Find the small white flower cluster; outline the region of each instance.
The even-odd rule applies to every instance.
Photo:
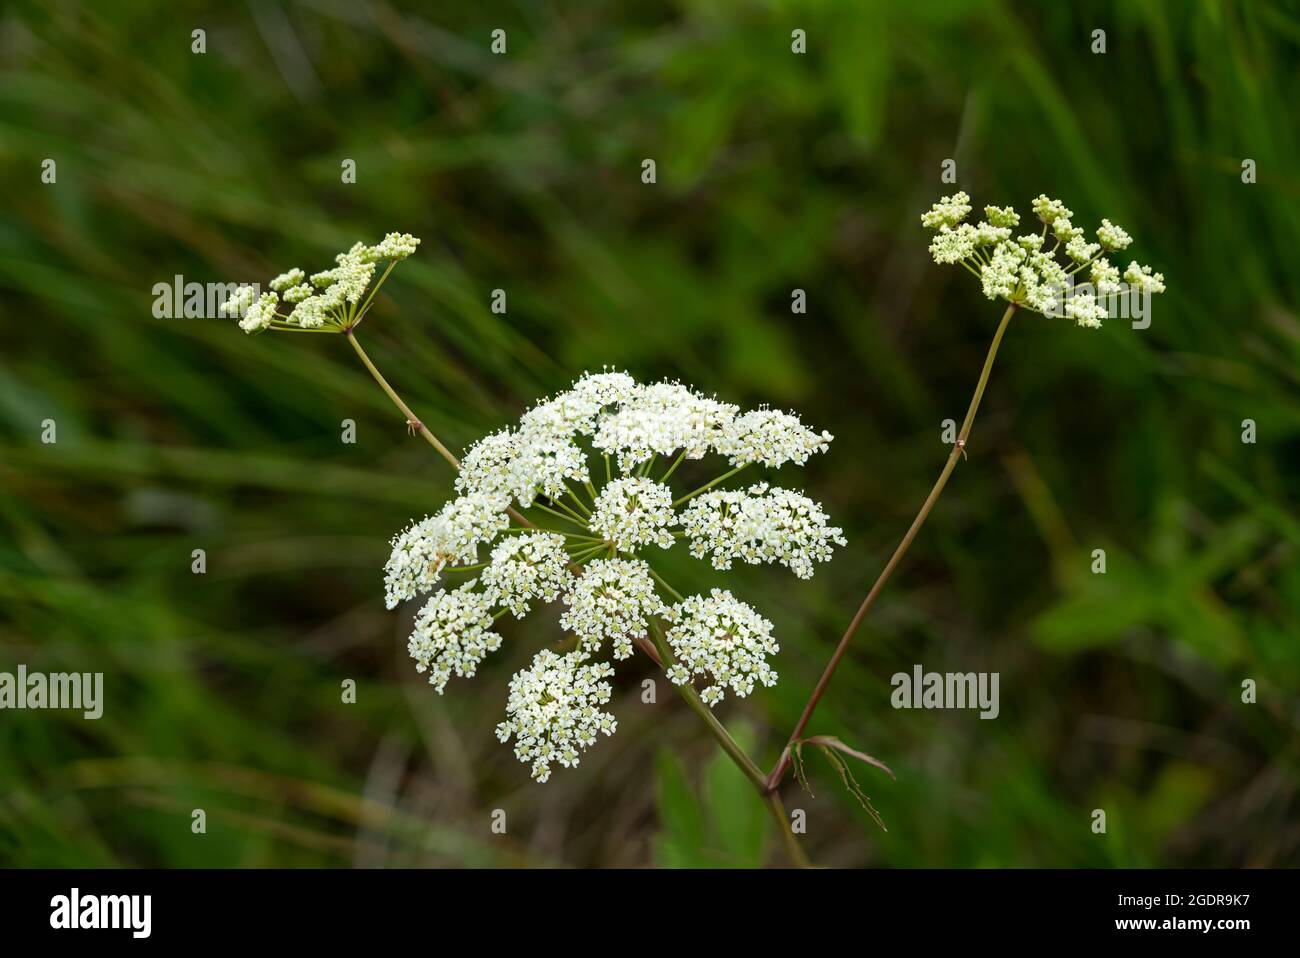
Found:
[[[641,545],[654,544],[666,549],[674,544],[675,538],[669,527],[675,523],[672,493],[668,486],[644,477],[617,478],[606,484],[595,500],[590,520],[592,531],[612,542],[618,551],[631,552]]]
[[[746,413],[736,418],[723,429],[715,447],[720,454],[729,457],[732,466],[754,463],[760,463],[769,468],[776,468],[788,462],[803,466],[812,454],[826,451],[834,436],[825,431],[818,433],[804,426],[797,415],[764,407]]]
[[[714,568],[727,571],[736,559],[752,564],[776,562],[787,566],[799,578],[812,578],[815,561],[830,561],[833,544],[846,545],[841,528],[826,525],[829,518],[817,503],[800,493],[759,483],[745,490],[715,490],[699,497],[682,513],[682,525],[691,541],[690,552],[698,558],[711,557]]]
[[[529,600],[537,598],[547,603],[554,601],[561,592],[569,588],[573,581],[573,574],[569,569],[564,537],[553,533],[539,532],[509,536],[492,550],[491,561],[480,577],[492,604],[507,607],[516,618],[523,618],[530,610]]]
[[[446,566],[473,564],[476,559],[479,545],[491,542],[509,523],[504,501],[499,497],[472,495],[460,497],[447,503],[438,514],[414,523],[392,540],[392,551],[385,567],[386,604],[390,610],[401,602],[432,590]]]
[[[845,540],[817,503],[797,492],[760,483],[742,491],[713,488],[744,467],[798,465],[828,448],[833,436],[807,427],[796,414],[764,407],[746,412],[672,381],[643,386],[621,371],[585,375],[569,389],[530,408],[514,426],[488,435],[465,451],[456,483],[458,495],[436,515],[415,523],[397,537],[384,572],[388,607],[434,589],[447,571],[478,572],[476,581],[428,600],[408,644],[413,657],[440,692],[451,675],[471,675],[485,654],[500,646],[491,624],[507,612],[522,619],[539,603],[563,602],[559,625],[576,639],[576,649],[563,656],[546,651],[513,679],[502,739],[515,738],[515,754],[544,782],[553,764],[572,765],[600,732],[613,733],[613,718],[595,707],[608,701],[610,666],[593,662],[596,655],[626,660],[662,619],[674,661],[671,679],[682,685],[707,676],[704,701],[715,706],[729,690],[739,698],[777,678],[765,658],[778,650],[768,621],[724,590],[666,605],[656,586],[676,594],[639,553],[672,547],[679,537],[689,537],[691,553],[727,570],[733,561],[782,563],[804,579]],[[733,470],[677,500],[667,482],[685,459],[701,459],[711,452],[726,458]],[[511,506],[536,507],[545,526],[558,520],[581,529],[508,528]],[[293,271],[275,282],[292,290],[303,278]],[[493,543],[487,563],[479,564],[480,547]],[[671,458],[660,473],[652,473],[657,458]]]
[[[529,668],[519,672],[511,679],[506,707],[507,720],[497,726],[496,733],[502,743],[515,739],[514,752],[519,761],[532,764],[532,777],[543,784],[549,779],[551,762],[557,762],[566,768],[578,765],[581,751],[595,744],[597,734],[613,735],[617,727],[616,717],[600,708],[609,702],[612,692],[610,684],[601,680],[613,674],[613,669],[606,663],[587,663],[583,654],[574,652],[561,656],[549,650],[541,650]]]
[[[474,590],[475,583],[472,579],[458,589],[441,591],[430,598],[417,617],[408,645],[409,653],[416,663],[417,672],[429,671],[429,681],[441,695],[453,672],[460,677],[472,677],[486,654],[499,649],[502,636],[490,630],[493,623],[491,597]]]
[[[562,498],[568,490],[568,481],[581,483],[588,479],[586,458],[582,451],[569,437],[526,425],[518,431],[505,429],[484,438],[465,452],[456,484],[458,491],[470,494],[502,495],[528,508],[539,495],[552,499]]]
[[[936,264],[960,264],[978,276],[985,296],[990,299],[1002,299],[1037,313],[1065,315],[1081,326],[1096,328],[1108,314],[1101,300],[1121,292],[1119,271],[1103,254],[1124,250],[1132,241],[1128,233],[1105,218],[1097,232],[1098,243],[1088,243],[1084,229],[1072,225],[1073,214],[1061,201],[1040,195],[1031,204],[1043,230],[1013,237],[1013,229],[1019,225],[1020,217],[1012,208],[984,207],[985,220],[975,225],[963,222],[971,209],[969,196],[962,192],[943,198],[921,217],[922,225],[937,230],[929,249]],[[1143,295],[1165,291],[1162,275],[1132,261],[1122,277],[1135,292]],[[1075,276],[1086,269],[1092,290],[1073,291]],[[1049,232],[1054,245],[1046,247]],[[1057,259],[1058,252],[1066,258],[1064,263]]]
[[[734,598],[730,591],[714,588],[708,596],[692,595],[666,611],[665,617],[672,625],[665,637],[677,660],[667,673],[671,681],[679,685],[686,684],[696,675],[707,675],[714,683],[701,691],[701,698],[712,707],[721,701],[727,687],[740,698],[752,693],[756,681],[769,687],[775,684],[778,675],[767,662],[767,656],[778,653],[779,647],[771,635],[772,623],[761,616],[750,606]]]
[[[657,455],[671,455],[682,449],[688,459],[701,459],[721,439],[724,428],[734,420],[739,407],[702,396],[680,383],[662,382],[641,387],[623,401],[618,411],[602,419],[592,440],[593,447],[605,453],[617,455],[620,470],[627,471]]]
[[[584,650],[596,653],[606,641],[611,644],[614,659],[630,658],[633,649],[632,640],[646,636],[649,618],[663,613],[665,606],[656,592],[649,564],[637,559],[598,559],[589,563],[563,601],[568,608],[560,619],[561,627],[575,634]]]
[[[336,267],[308,276],[297,267],[275,277],[269,284],[270,290],[253,302],[250,287],[242,287],[220,308],[223,315],[240,315],[239,327],[249,333],[274,328],[345,330],[359,322],[365,313],[358,308],[375,275],[377,263],[386,261],[392,263],[405,259],[414,253],[420,241],[410,234],[388,233],[379,244],[370,247],[358,242],[346,252],[336,255]],[[294,307],[285,314],[278,311],[282,303]]]

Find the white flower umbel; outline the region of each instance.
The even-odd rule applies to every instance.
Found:
[[[253,304],[242,288],[221,307],[223,315],[240,315],[240,328],[250,333],[273,329],[344,332],[361,322],[388,269],[414,253],[420,241],[409,234],[390,233],[378,244],[370,247],[358,241],[348,251],[335,256],[336,267],[307,276],[302,269],[295,267],[273,278],[268,284],[270,291]],[[389,263],[379,282],[372,287],[379,263]],[[279,294],[283,294],[283,305],[294,307],[282,312]]]
[[[476,561],[478,547],[493,540],[509,523],[501,497],[481,495],[467,495],[451,501],[436,515],[414,523],[392,540],[392,551],[385,568],[386,605],[391,609],[401,602],[431,590],[438,581],[444,567],[471,564]]]
[[[663,613],[664,604],[656,592],[649,564],[637,559],[598,559],[589,563],[563,600],[568,609],[560,618],[561,627],[576,634],[583,650],[594,652],[610,642],[615,659],[624,659],[632,655],[632,639],[646,637],[649,617]]]
[[[537,599],[550,603],[572,584],[573,574],[569,569],[564,537],[555,533],[539,532],[508,536],[492,549],[490,563],[481,575],[482,584],[493,605],[505,606],[517,618],[523,618],[530,610],[530,600]]]
[[[471,580],[455,591],[441,591],[430,598],[418,615],[408,643],[408,651],[416,663],[417,673],[429,672],[429,682],[441,694],[453,673],[462,677],[472,677],[486,654],[499,648],[502,640],[500,635],[491,631],[493,620],[491,598],[474,590],[475,582]]]
[[[606,484],[595,501],[590,520],[591,529],[615,546],[620,552],[630,552],[643,545],[654,544],[667,550],[676,540],[669,527],[674,524],[676,518],[672,508],[673,495],[668,486],[643,477],[622,477]]]
[[[658,660],[654,647],[677,663],[671,678],[682,684],[707,675],[704,700],[715,706],[728,691],[739,697],[777,678],[765,658],[777,651],[770,623],[724,590],[686,600],[647,563],[689,536],[691,553],[725,570],[735,561],[781,563],[804,579],[845,540],[817,503],[796,492],[759,483],[741,491],[719,487],[738,472],[804,464],[833,440],[831,434],[806,426],[797,414],[763,407],[746,412],[673,381],[641,385],[625,372],[606,370],[580,377],[572,386],[533,406],[514,424],[473,443],[458,462],[457,499],[396,537],[385,573],[388,606],[434,589],[444,576],[469,573],[479,577],[468,588],[442,593],[426,606],[411,646],[440,689],[450,675],[468,673],[496,641],[489,626],[508,612],[522,620],[542,604],[561,599],[560,626],[578,640],[569,656],[546,653],[512,681],[508,721],[501,726],[503,738],[515,737],[517,753],[544,782],[554,764],[571,765],[599,730],[613,733],[613,718],[604,714],[581,734],[571,729],[595,715],[563,688],[593,689],[611,667],[588,663],[589,655],[624,660],[640,645]],[[463,612],[470,636],[458,646],[445,634],[455,612]],[[347,300],[337,270],[309,281]],[[679,495],[668,483],[680,472],[700,472]],[[711,481],[706,467],[685,462],[712,457],[718,462]],[[353,250],[349,262],[366,265],[369,252]],[[663,594],[680,600],[670,611]],[[480,547],[490,544],[490,556],[483,562]],[[523,524],[507,531],[511,517]]]
[[[670,680],[679,685],[690,682],[695,675],[705,675],[714,683],[701,690],[701,697],[710,707],[721,701],[727,688],[740,698],[751,694],[756,682],[769,687],[775,684],[777,675],[767,662],[767,656],[776,654],[780,648],[771,635],[773,625],[747,604],[735,599],[730,591],[714,588],[708,596],[697,595],[688,597],[666,611],[665,618],[672,624],[665,635],[677,661],[667,672]]]
[[[745,490],[712,491],[699,497],[682,513],[682,524],[691,542],[691,553],[698,558],[711,557],[715,569],[728,570],[736,559],[753,564],[776,562],[785,565],[800,578],[809,578],[814,574],[814,562],[830,560],[835,544],[846,545],[841,528],[828,526],[826,514],[816,502],[797,492],[760,483]]]
[[[729,459],[732,465],[760,463],[769,468],[777,468],[788,462],[803,466],[812,454],[826,451],[833,437],[829,432],[817,432],[805,426],[797,415],[764,407],[744,413],[723,427],[716,444],[716,451]]]
[[[1119,271],[1105,260],[1103,254],[1125,249],[1132,242],[1128,232],[1104,218],[1096,233],[1097,243],[1088,243],[1084,230],[1072,223],[1073,212],[1060,201],[1041,195],[1031,203],[1042,230],[1013,237],[1012,232],[1021,222],[1013,208],[984,207],[986,220],[973,226],[962,222],[970,211],[969,198],[964,192],[941,200],[920,217],[924,226],[937,230],[929,248],[935,263],[960,265],[979,279],[985,296],[991,299],[1001,299],[1033,312],[1066,316],[1082,327],[1098,328],[1108,312],[1102,301],[1121,292]],[[1163,276],[1133,262],[1122,277],[1132,291],[1143,296],[1164,291]],[[1071,290],[1082,282],[1092,285],[1092,289]]]
[[[506,720],[496,728],[498,738],[503,744],[514,738],[514,752],[519,761],[531,765],[532,778],[544,783],[549,779],[552,762],[567,767],[577,766],[582,751],[595,744],[598,734],[611,735],[616,731],[617,721],[613,714],[600,708],[609,702],[612,692],[610,684],[602,680],[614,673],[608,663],[589,663],[581,652],[571,652],[562,656],[544,649],[535,657],[530,667],[517,673],[511,680],[506,708]]]

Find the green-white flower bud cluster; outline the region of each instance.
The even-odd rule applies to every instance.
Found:
[[[220,308],[223,315],[238,316],[240,327],[249,333],[272,329],[309,330],[341,332],[360,323],[378,286],[371,287],[379,263],[387,262],[389,267],[413,254],[421,241],[410,234],[389,233],[379,244],[368,246],[360,242],[335,258],[335,267],[308,276],[297,266],[277,276],[268,283],[269,290],[253,301],[250,287],[242,287]]]
[[[1099,327],[1120,295],[1145,296],[1165,291],[1163,276],[1133,261],[1124,272],[1121,286],[1119,269],[1111,264],[1105,254],[1122,251],[1132,243],[1128,233],[1105,218],[1096,233],[1097,242],[1089,243],[1084,230],[1072,223],[1073,212],[1059,200],[1040,195],[1031,204],[1042,230],[1012,236],[1021,219],[1012,207],[984,207],[985,219],[974,226],[964,221],[971,210],[970,198],[964,191],[943,198],[921,217],[922,225],[936,230],[929,249],[936,264],[960,265],[978,278],[985,297],[1002,300],[1043,315],[1064,315],[1083,327]]]

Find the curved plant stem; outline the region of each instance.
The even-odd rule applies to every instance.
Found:
[[[909,528],[852,619],[804,708],[781,757],[767,779],[766,791],[774,793],[791,761],[790,757],[794,744],[802,737],[811,718],[851,640],[885,584],[905,554],[935,505],[959,459],[965,455],[965,445],[987,384],[994,361],[1007,326],[1017,307],[1011,303],[1004,313],[990,346],[977,384],[960,431],[942,471]]]
[[[755,788],[771,813],[778,832],[782,834],[787,854],[796,868],[812,867],[792,830],[779,796],[766,790],[766,781],[762,772],[727,731],[711,710],[700,698],[690,682],[680,685],[672,683],[688,706],[700,717],[723,749]],[[651,626],[655,646],[661,659],[661,666],[666,669],[673,661],[672,653],[658,624],[652,621]]]
[[[684,496],[674,501],[672,505],[674,508],[705,492],[746,468],[750,463],[745,463],[734,468]]]
[[[404,415],[409,426],[416,429],[425,440],[438,451],[441,456],[452,465],[454,469],[459,470],[460,462],[441,441],[418,419],[410,408],[389,384],[360,345],[353,331],[349,329],[344,332],[346,337],[368,371],[392,401]]]
[[[684,596],[674,588],[656,571],[650,567],[650,573],[653,578],[670,593],[671,593],[678,602],[684,601]]]
[[[416,429],[423,438],[447,461],[459,472],[460,462],[450,451],[418,418],[385,379],[363,349],[351,329],[346,329],[344,333],[348,341],[374,379],[406,418],[408,426]],[[521,525],[531,528],[535,525],[511,507],[507,511],[510,516]]]

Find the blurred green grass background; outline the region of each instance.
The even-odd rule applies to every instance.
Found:
[[[406,430],[339,338],[243,335],[229,321],[152,318],[154,283],[258,281],[395,229],[422,236],[363,329],[370,353],[434,431],[458,449],[587,369],[612,364],[642,377],[676,376],[735,402],[790,405],[837,440],[797,478],[845,528],[851,544],[807,584],[775,570],[742,569],[730,581],[778,625],[780,684],[721,712],[769,766],[852,612],[903,532],[943,461],[940,420],[961,416],[1000,311],[963,272],[930,264],[918,214],[944,192],[939,163],[951,157],[975,203],[1027,205],[1039,191],[1063,198],[1088,228],[1107,215],[1135,235],[1132,254],[1167,276],[1148,331],[1111,321],[1098,333],[1031,316],[1012,323],[964,461],[908,558],[867,621],[811,726],[889,761],[899,780],[858,773],[890,830],[879,832],[826,766],[810,760],[815,799],[786,784],[787,804],[807,810],[809,855],[827,866],[1278,866],[1299,862],[1300,410],[1296,251],[1300,248],[1300,13],[1294,3],[725,2],[404,4],[314,0],[289,3],[8,3],[0,17],[0,276],[6,327],[0,367],[0,669],[104,671],[105,717],[94,723],[68,713],[0,712],[0,862],[9,865],[755,865],[780,859],[758,804],[675,697],[641,703],[645,663],[623,671],[615,694],[619,733],[540,787],[493,737],[509,675],[559,634],[552,615],[505,627],[505,648],[439,698],[412,671],[404,649],[409,616],[383,610],[380,575],[389,536],[449,494],[449,470]],[[1001,673],[1001,716],[892,710],[888,677],[912,668]],[[790,315],[791,289],[807,290],[808,314]],[[207,810],[207,835],[190,834],[190,809]],[[1092,549],[1107,549],[1108,574],[1090,575]],[[642,158],[657,159],[658,184],[640,183]],[[508,55],[488,52],[494,28],[507,30]],[[793,28],[807,31],[807,56],[789,53]],[[357,420],[359,442],[339,443],[342,419]],[[492,289],[507,290],[508,314],[488,310]],[[190,574],[194,548],[207,550],[208,574]],[[490,833],[492,809],[507,811],[507,835]],[[1107,810],[1108,834],[1091,833],[1092,809]],[[58,444],[39,442],[45,418],[57,420]],[[40,183],[43,159],[57,160],[57,184]],[[206,30],[207,54],[190,53],[192,29]],[[340,183],[342,159],[357,161],[357,183]],[[356,705],[339,703],[346,678],[360,686]],[[1241,183],[1242,159],[1257,161],[1258,183]],[[1258,704],[1240,702],[1245,678],[1258,682]],[[1245,418],[1258,423],[1257,444],[1239,441]],[[1107,53],[1090,52],[1095,28],[1107,30]]]

